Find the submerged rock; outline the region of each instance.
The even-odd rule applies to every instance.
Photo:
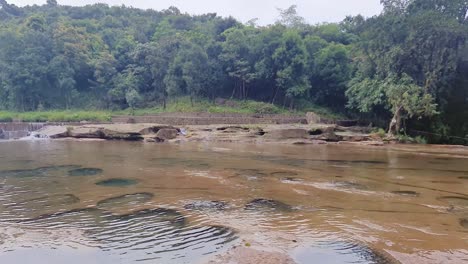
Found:
[[[260,199],[255,199],[246,204],[245,209],[246,210],[268,210],[277,211],[288,212],[292,211],[292,207],[289,205],[285,203],[279,201],[268,199],[258,198]]]
[[[414,191],[393,191],[390,193],[403,196],[417,197],[421,195],[420,194]]]
[[[128,186],[135,185],[139,182],[137,180],[131,179],[125,179],[115,178],[113,179],[109,179],[97,182],[96,185],[100,186],[111,187],[123,187]]]
[[[466,229],[468,229],[468,218],[461,218],[459,222],[462,227]]]
[[[127,214],[117,216],[117,219],[123,221],[128,221],[141,218],[144,218],[148,220],[159,221],[166,221],[177,226],[184,226],[186,223],[186,219],[184,215],[177,211],[172,209],[162,208],[155,209],[146,209]]]
[[[81,167],[82,166],[74,165],[60,165],[56,166],[49,166],[32,169],[12,170],[0,171],[0,177],[26,177],[24,178],[31,177],[35,177],[46,176],[54,172],[62,170],[72,169],[76,169]]]
[[[291,178],[298,175],[298,173],[290,171],[278,171],[280,172],[275,172],[271,173],[272,176],[277,177]]]
[[[460,206],[464,206],[468,207],[468,197],[456,196],[443,196],[436,199],[446,202],[452,205]]]
[[[152,200],[154,196],[152,193],[135,193],[133,194],[128,194],[120,196],[110,198],[102,200],[97,203],[97,208],[107,210],[115,209],[117,207],[136,205],[147,202]]]
[[[69,171],[68,174],[70,176],[94,176],[100,174],[102,174],[103,170],[98,168],[81,168],[77,169],[74,169]]]
[[[236,171],[235,176],[238,177],[244,177],[249,180],[257,180],[259,179],[267,176],[267,173],[262,172],[261,170],[255,169],[233,169]]]
[[[281,182],[286,183],[298,183],[303,182],[303,179],[296,178],[292,177],[286,177],[284,178],[283,179],[282,177]]]
[[[89,227],[87,228],[95,227],[105,222],[112,220],[112,215],[109,213],[99,209],[95,208],[79,208],[61,212],[40,215],[36,217],[20,221],[28,223],[30,222],[52,227],[59,226],[67,225],[81,227]]]
[[[24,204],[31,206],[31,205],[38,206],[46,207],[53,206],[68,205],[76,203],[77,203],[81,200],[78,197],[72,194],[61,194],[57,195],[54,195],[41,197],[22,201],[18,203],[19,205]]]
[[[296,260],[300,263],[310,263],[311,258],[318,263],[355,263],[378,264],[396,264],[401,263],[395,259],[384,251],[377,250],[360,243],[337,241],[339,242],[322,242],[318,246],[298,248],[294,254]]]
[[[152,162],[158,165],[170,167],[168,166],[180,166],[192,169],[206,170],[210,168],[212,166],[211,165],[203,161],[197,160],[192,160],[176,158],[157,158],[152,160]]]
[[[368,189],[368,187],[362,184],[354,182],[346,181],[337,181],[339,182],[335,182],[334,185],[339,188],[349,189],[364,190]]]
[[[188,210],[195,210],[199,211],[208,210],[225,210],[228,206],[228,204],[226,202],[222,201],[195,201],[191,203],[185,205],[184,208]]]

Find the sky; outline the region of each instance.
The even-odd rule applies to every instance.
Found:
[[[57,0],[60,5],[83,5],[97,3],[106,3],[110,5],[123,5],[146,9],[151,8],[157,10],[166,9],[171,6],[176,6],[183,12],[192,14],[216,13],[222,16],[232,16],[243,22],[246,22],[254,18],[258,18],[258,24],[263,25],[274,23],[278,16],[277,8],[286,8],[292,5],[297,5],[299,14],[312,24],[326,22],[338,22],[344,19],[348,15],[355,15],[360,14],[366,17],[377,15],[382,9],[380,4],[380,0],[151,0]],[[38,4],[43,4],[47,0],[7,0],[8,3],[20,6]]]

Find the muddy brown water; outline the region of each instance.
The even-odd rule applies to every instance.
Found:
[[[115,142],[18,141],[0,143],[0,263],[204,263],[235,246],[247,244],[288,254],[298,263],[468,263],[468,150],[429,146],[398,146],[375,148],[333,145],[323,146],[301,146],[195,143],[176,145]]]

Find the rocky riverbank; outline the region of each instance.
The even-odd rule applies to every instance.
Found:
[[[197,125],[181,127],[157,124],[108,124],[96,125],[67,126],[48,126],[35,132],[35,137],[57,139],[78,139],[111,140],[141,141],[149,143],[168,143],[201,142],[205,141],[234,143],[238,142],[251,143],[271,143],[303,145],[312,144],[344,143],[370,145],[374,145],[379,146],[384,144],[384,140],[377,135],[372,134],[370,128],[366,127],[343,127],[335,125],[319,124],[300,124],[282,125],[270,124],[248,125]]]

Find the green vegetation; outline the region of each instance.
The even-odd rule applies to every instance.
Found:
[[[97,122],[103,122],[110,121],[113,115],[146,115],[175,112],[179,112],[194,113],[198,112],[217,113],[263,114],[296,114],[305,112],[292,112],[268,103],[260,102],[249,100],[232,100],[228,101],[227,105],[218,105],[205,99],[191,101],[189,97],[181,97],[168,102],[165,110],[162,106],[151,108],[135,109],[129,108],[124,110],[112,111],[94,111],[72,110],[65,110],[61,111],[57,110],[45,111],[23,112],[0,111],[0,122],[9,122],[15,120],[20,120],[28,122],[78,122],[82,121]],[[322,108],[313,108],[324,113],[330,112]]]
[[[0,112],[0,122],[6,122],[14,120],[21,120],[27,122],[67,122],[94,121],[99,122],[110,121],[111,117],[111,112],[101,111],[84,111],[80,110],[74,111],[70,110],[62,111],[55,110],[51,111],[31,112],[6,112],[4,111]]]
[[[135,115],[145,115],[162,113],[167,112],[175,112],[192,113],[197,112],[220,113],[230,113],[253,114],[287,114],[292,112],[267,103],[248,100],[230,100],[224,105],[217,104],[205,99],[200,99],[191,101],[189,97],[180,97],[172,100],[168,102],[165,109],[161,106],[152,108],[135,110]],[[115,113],[125,114],[129,114],[128,110],[123,111],[118,111]]]
[[[0,120],[8,121],[15,118],[38,121],[108,120],[112,113],[142,114],[169,111],[188,111],[267,113],[278,113],[312,110],[333,118],[347,117],[364,119],[386,128],[389,133],[397,134],[414,129],[447,136],[467,137],[468,131],[468,4],[466,0],[381,0],[385,10],[379,15],[368,19],[361,16],[348,17],[340,23],[308,24],[298,15],[296,5],[280,11],[280,18],[275,24],[263,27],[256,26],[254,22],[242,24],[232,18],[223,18],[213,14],[191,16],[182,13],[175,7],[160,11],[138,9],[127,7],[110,7],[102,3],[80,7],[63,6],[52,0],[41,6],[18,7],[0,0],[0,111]],[[235,107],[210,103],[219,98],[231,98],[236,102]],[[74,112],[69,109],[89,110]],[[25,112],[12,114],[7,111]]]

